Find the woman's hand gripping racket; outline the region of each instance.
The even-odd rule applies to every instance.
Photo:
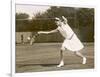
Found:
[[[33,44],[38,36],[39,36],[38,32],[33,35],[27,38],[30,42],[30,45],[34,45]]]

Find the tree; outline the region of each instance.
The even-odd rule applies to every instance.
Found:
[[[16,19],[28,19],[29,17],[29,15],[25,13],[16,13]]]
[[[74,15],[75,11],[74,13],[75,9],[72,7],[59,7],[59,8],[55,6],[53,6],[49,9],[47,9],[47,11],[43,13],[37,13],[33,19],[32,20],[32,25],[33,25],[35,30],[51,30],[56,28],[57,27],[53,19],[47,19],[43,20],[43,18],[50,18],[61,17],[63,15],[68,18],[69,22],[69,25],[70,23],[71,27],[74,27],[74,18],[73,20]],[[39,18],[42,18],[42,20],[37,20],[37,21],[35,20]]]
[[[92,8],[80,8],[77,12],[77,16],[79,24],[79,27],[92,26],[90,27],[94,26],[94,9]]]
[[[28,20],[24,20],[24,19],[28,19],[29,17],[29,15],[25,13],[16,13],[16,31],[23,31],[27,30],[27,26],[29,25],[29,21]]]
[[[77,19],[78,23],[77,26],[78,24],[78,30],[79,28],[81,35],[82,33],[82,41],[94,41],[94,9],[92,8],[80,8],[77,12],[77,17],[78,21]]]

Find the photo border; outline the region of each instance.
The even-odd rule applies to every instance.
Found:
[[[52,74],[56,74],[57,73],[62,75],[63,73],[63,76],[66,72],[70,77],[69,73],[70,75],[73,71],[73,74],[78,73],[83,73],[81,72],[85,73],[88,72],[89,73],[97,70],[96,69],[95,67],[92,69],[88,69],[82,70],[84,69],[73,70],[69,70],[55,71],[40,72],[23,73],[16,73],[15,70],[15,13],[16,9],[15,11],[15,5],[17,4],[26,4],[26,3],[28,0],[26,2],[24,1],[24,3],[22,2],[20,3],[20,1],[16,3],[16,1],[14,0],[12,0],[11,4],[12,6],[11,5],[12,10],[11,8],[11,15],[12,13],[11,17],[12,15],[11,20],[12,22],[11,23],[12,25],[11,30],[12,28],[11,33],[12,31],[11,35],[12,39],[11,44],[12,42],[11,47],[12,45],[12,49],[11,56],[12,54],[11,63],[12,61],[11,66],[12,66],[11,70],[12,76],[14,76],[19,77],[19,76],[23,77],[28,76],[29,77],[30,76],[31,77],[40,75],[39,76],[46,74],[45,75],[45,77],[47,77],[49,73],[49,76],[51,74],[51,76],[50,77],[52,76]],[[90,5],[86,4],[88,5],[83,5],[82,3],[82,5],[78,3],[79,4],[75,3],[75,5],[71,3],[65,4],[67,3],[57,3],[59,4],[55,3],[49,3],[45,4],[45,2],[43,3],[39,2],[41,3],[35,2],[37,3],[33,2],[35,3],[31,5],[37,5],[52,6],[57,6],[72,7],[79,7],[90,8],[94,8],[95,13],[97,10],[95,5]],[[95,63],[94,61],[94,65],[97,63],[95,59],[94,58]],[[94,29],[95,27],[96,22],[94,25]],[[96,20],[96,15],[95,18]],[[95,19],[94,22],[96,21]],[[22,1],[23,1],[23,0],[20,0]],[[29,4],[31,4],[30,2]],[[29,0],[30,1],[32,0]],[[93,47],[96,48],[94,50],[97,48]]]

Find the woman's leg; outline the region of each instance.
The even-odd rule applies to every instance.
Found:
[[[75,54],[80,57],[82,58],[82,64],[86,64],[86,60],[87,60],[85,56],[82,55],[84,54],[82,54],[78,51],[76,51]]]
[[[60,52],[60,62],[58,66],[57,64],[57,67],[61,67],[64,66],[64,62],[63,51],[65,51],[61,49]]]

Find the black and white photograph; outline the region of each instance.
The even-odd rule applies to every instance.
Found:
[[[95,28],[94,22],[95,24],[94,19],[95,9],[93,8],[84,7],[80,7],[60,6],[43,5],[29,4],[15,4],[15,72],[18,73],[38,72],[54,71],[73,70],[77,70],[94,69],[95,67],[94,61],[95,57],[94,54],[95,53],[94,46],[95,39],[94,36],[94,26]]]
[[[98,0],[1,0],[0,5],[0,20],[1,18],[0,27],[1,25],[0,32],[0,52],[1,50],[0,59],[0,76],[3,77],[94,77],[98,77],[100,73],[100,42],[100,1]]]

